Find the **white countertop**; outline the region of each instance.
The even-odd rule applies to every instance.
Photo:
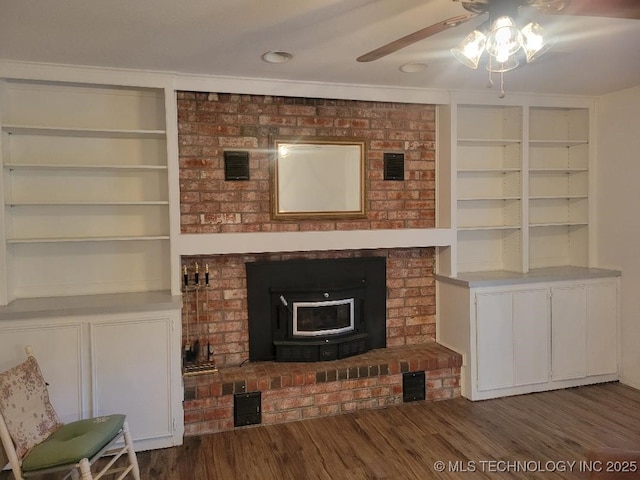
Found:
[[[566,266],[560,267],[552,267],[532,269],[527,273],[507,271],[492,271],[461,273],[456,277],[452,277],[441,275],[435,275],[436,280],[470,288],[477,287],[489,287],[494,286],[561,281],[583,280],[621,276],[621,271],[605,269]]]
[[[108,314],[180,309],[182,304],[182,296],[172,296],[169,291],[153,291],[151,292],[125,293],[32,298],[18,299],[5,306],[0,306],[0,320],[7,320],[78,315]]]

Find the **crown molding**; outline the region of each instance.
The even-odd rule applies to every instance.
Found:
[[[451,99],[448,91],[424,88],[418,88],[298,81],[278,79],[187,74],[171,72],[123,69],[99,67],[25,62],[0,60],[0,77],[10,79],[131,86],[194,91],[283,96],[317,97],[354,100],[433,104],[447,104]]]

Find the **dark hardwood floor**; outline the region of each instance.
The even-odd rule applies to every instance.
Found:
[[[586,479],[586,450],[600,446],[619,447],[640,449],[640,391],[615,383],[474,402],[462,398],[430,403],[424,402],[408,403],[393,407],[278,425],[251,427],[206,436],[185,438],[184,446],[138,453],[143,479],[155,480],[182,479],[256,480],[349,479],[423,480],[428,479]],[[3,472],[1,480],[12,478]]]

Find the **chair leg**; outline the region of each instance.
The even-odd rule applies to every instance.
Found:
[[[12,469],[12,472],[15,480],[24,480],[24,477],[22,477],[21,472],[18,468],[18,470]]]
[[[93,477],[91,471],[91,465],[88,459],[85,458],[80,461],[79,466],[80,471],[82,480],[93,480]]]
[[[135,480],[140,480],[140,472],[136,454],[134,449],[132,440],[130,435],[127,421],[125,420],[123,427],[123,432],[125,443],[128,447],[127,453],[128,455],[129,461],[132,466],[132,473]]]
[[[6,454],[0,456],[3,460],[8,460],[12,470],[15,480],[23,480],[21,469],[21,462],[17,455],[13,442],[7,428],[3,415],[0,414],[0,452]]]

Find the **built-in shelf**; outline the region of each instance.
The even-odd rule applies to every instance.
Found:
[[[463,174],[470,173],[468,174],[481,173],[501,173],[518,172],[521,170],[518,168],[458,168],[458,174]]]
[[[77,206],[127,206],[125,205],[138,206],[169,205],[169,201],[84,201],[70,202],[64,201],[60,202],[56,201],[42,202],[37,202],[5,202],[5,206],[15,207],[13,206],[32,207],[47,207],[66,206],[70,207]]]
[[[44,207],[67,206],[118,206],[131,205],[135,206],[168,205],[169,201],[92,201],[80,202],[82,201],[74,202],[62,202],[53,201],[49,202],[5,202],[5,206],[11,206]]]
[[[538,147],[546,148],[547,147],[571,147],[581,145],[585,145],[589,143],[587,139],[575,140],[567,140],[563,139],[559,140],[540,140],[531,139],[529,142],[529,146],[533,148]]]
[[[573,173],[587,172],[590,170],[587,168],[565,168],[559,167],[561,168],[530,168],[529,173],[533,175],[550,173],[554,174],[563,173],[569,175]]]
[[[505,200],[507,201],[512,200],[519,200],[522,198],[519,196],[483,196],[479,197],[462,197],[457,199],[458,202],[470,202],[485,201],[498,200],[496,201]]]
[[[458,235],[456,264],[459,270],[480,270],[496,268],[510,268],[513,261],[500,252],[504,246],[515,247],[514,258],[519,257],[521,250],[520,243],[522,201],[522,113],[520,108],[496,106],[458,105],[455,112],[456,124],[453,131],[456,138],[454,150],[456,168],[454,181],[456,185],[456,228]]]
[[[504,270],[526,272],[530,268],[574,265],[581,267],[589,266],[590,125],[591,105],[586,101],[584,107],[558,107],[493,104],[465,104],[453,101],[451,105],[440,107],[440,118],[446,124],[439,124],[439,141],[451,155],[450,165],[438,164],[442,204],[452,206],[451,219],[447,219],[447,211],[440,212],[458,233],[455,248],[440,249],[439,271],[452,275],[459,273]]]
[[[539,200],[562,199],[587,199],[589,195],[574,195],[569,194],[565,195],[557,195],[535,196],[529,196],[530,201],[531,200]]]
[[[169,235],[164,235],[160,236],[142,236],[96,237],[52,238],[11,238],[7,239],[7,244],[24,244],[31,243],[35,244],[42,243],[66,243],[73,242],[77,243],[86,242],[119,242],[142,241],[167,240],[170,238]]]
[[[470,231],[491,230],[508,230],[521,229],[520,225],[478,225],[474,226],[459,226],[457,231]]]
[[[511,139],[489,138],[485,139],[479,138],[462,138],[457,141],[458,146],[477,146],[481,147],[486,146],[497,146],[502,147],[510,145],[518,145],[523,142],[519,139]]]
[[[35,135],[65,137],[95,137],[118,138],[164,138],[167,133],[163,130],[156,130],[138,129],[134,130],[128,129],[104,129],[86,128],[64,127],[18,125],[6,124],[2,126],[2,131],[12,134],[21,135]]]
[[[590,163],[589,134],[590,108],[566,108],[530,107],[529,112],[529,197],[528,222],[530,227],[528,260],[529,268],[567,266],[589,267],[589,226],[590,222],[589,201],[589,169]]]
[[[86,170],[91,171],[114,170],[133,171],[140,170],[144,171],[148,170],[153,171],[167,171],[167,165],[112,165],[104,164],[92,165],[70,164],[9,164],[5,163],[4,168],[11,170]]]
[[[587,226],[589,222],[549,222],[545,223],[533,223],[529,225],[531,228],[542,227],[569,226]]]
[[[0,290],[0,304],[23,298],[134,292],[171,289],[168,175],[164,91],[159,89],[6,80],[0,84],[3,114],[0,137],[4,210],[0,210],[4,218],[3,250],[6,264]]]

